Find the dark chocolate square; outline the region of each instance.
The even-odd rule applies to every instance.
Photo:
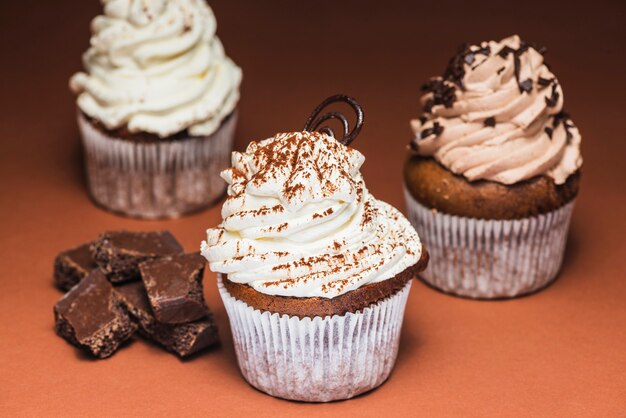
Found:
[[[116,288],[122,296],[125,306],[140,326],[141,335],[161,345],[166,349],[182,357],[192,354],[217,343],[218,339],[217,328],[210,313],[202,319],[186,324],[163,324],[158,322],[152,312],[147,294],[142,282],[134,282],[121,285]]]
[[[91,242],[65,251],[59,254],[54,261],[54,281],[56,286],[63,291],[68,291],[79,282],[90,274],[93,270],[97,268],[97,264],[93,259],[90,249]]]
[[[145,286],[153,313],[159,322],[171,324],[188,323],[206,316],[208,310],[204,299],[202,281],[206,261],[198,252],[188,254],[180,254],[169,257],[143,262],[139,266],[143,282]]]
[[[132,320],[122,303],[121,297],[100,270],[95,270],[76,285],[58,301],[54,308],[56,333],[72,344],[85,350],[98,358],[106,358],[113,354],[124,341],[131,337],[137,326]]]
[[[183,248],[169,231],[144,232],[113,231],[103,233],[91,247],[94,259],[112,283],[118,283],[140,279],[138,264],[144,261],[150,260],[183,252]]]

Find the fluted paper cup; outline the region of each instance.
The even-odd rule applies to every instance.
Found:
[[[406,302],[411,286],[411,281],[402,289],[391,296],[358,312],[324,317],[302,318],[255,309],[231,296],[224,286],[220,275],[218,279],[218,287],[230,321],[238,363],[244,378],[254,387],[273,396],[293,400],[313,402],[324,402],[350,398],[378,387],[387,379],[395,363]]]
[[[216,132],[208,136],[149,142],[143,142],[111,137],[97,129],[82,113],[78,111],[78,122],[85,154],[88,189],[93,200],[105,209],[127,216],[151,219],[172,218],[206,208],[224,193],[226,185],[219,176],[220,171],[228,166],[233,146],[237,114],[230,115]]]
[[[545,287],[555,279],[562,264],[570,220],[574,205],[573,201],[552,212],[527,218],[512,220],[491,220],[470,218],[451,215],[432,210],[422,205],[405,189],[408,217],[429,250],[430,259],[428,268],[419,277],[432,286],[445,292],[465,297],[486,299],[509,298],[534,292]]]

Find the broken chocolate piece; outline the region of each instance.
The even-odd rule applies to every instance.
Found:
[[[129,338],[138,327],[131,319],[121,302],[121,298],[100,270],[95,270],[75,286],[58,301],[54,308],[56,333],[72,344],[87,351],[97,358],[106,358],[113,354],[123,342]]]
[[[138,266],[141,262],[184,252],[183,248],[169,231],[146,232],[112,231],[103,233],[91,248],[94,258],[99,266],[105,273],[110,281],[114,283],[136,280],[140,278]]]
[[[63,291],[68,291],[79,282],[90,274],[97,266],[91,255],[90,247],[91,243],[87,243],[65,251],[57,256],[54,262],[54,281],[56,286]]]
[[[491,127],[495,127],[496,123],[495,117],[489,117],[485,119],[483,123],[484,123],[484,126]]]
[[[146,291],[142,282],[135,282],[122,285],[117,288],[127,309],[140,326],[140,334],[146,338],[156,342],[169,351],[183,357],[190,355],[217,343],[219,338],[212,314],[209,312],[206,317],[190,323],[182,324],[163,324],[158,322],[153,314]]]
[[[170,257],[144,262],[139,265],[141,276],[147,292],[153,312],[159,322],[172,324],[190,322],[201,318],[207,314],[208,310],[204,300],[202,281],[206,260],[198,253],[174,255]]]

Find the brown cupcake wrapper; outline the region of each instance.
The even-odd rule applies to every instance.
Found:
[[[311,402],[325,402],[350,398],[378,387],[388,378],[396,359],[406,303],[411,285],[411,281],[393,295],[358,312],[324,317],[303,318],[258,310],[231,296],[223,285],[221,276],[218,276],[218,288],[230,320],[236,354],[243,377],[254,387],[273,396],[286,399]]]
[[[405,189],[408,217],[429,250],[430,256],[429,267],[419,275],[426,283],[445,292],[465,297],[485,299],[509,298],[534,292],[545,287],[555,279],[561,267],[574,201],[546,214],[516,220],[489,220],[455,216],[435,211],[422,205]]]
[[[204,137],[193,137],[149,143],[111,137],[96,128],[82,113],[78,111],[78,122],[84,148],[89,193],[96,203],[106,209],[127,216],[150,219],[173,218],[202,209],[208,206],[223,194],[226,186],[224,181],[219,177],[219,172],[228,166],[233,146],[237,114],[230,115],[215,133]]]

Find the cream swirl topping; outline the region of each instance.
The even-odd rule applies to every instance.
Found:
[[[422,249],[416,232],[404,216],[391,206],[374,198],[366,188],[359,170],[365,159],[361,153],[340,143],[328,135],[316,132],[282,133],[260,142],[252,142],[244,153],[232,153],[232,167],[222,172],[222,176],[228,183],[228,197],[222,208],[223,222],[216,228],[209,229],[200,250],[208,260],[211,270],[225,274],[233,282],[244,283],[265,294],[298,297],[335,297],[364,285],[389,279],[419,261]]]
[[[70,88],[78,94],[77,105],[84,113],[98,120],[109,130],[126,126],[130,132],[148,132],[164,137],[186,130],[192,135],[208,135],[216,131],[224,118],[234,111],[239,98],[239,87],[242,77],[241,70],[226,56],[222,45],[216,34],[216,21],[213,13],[204,0],[104,0],[104,14],[93,19],[91,45],[83,57],[85,72],[76,73],[70,80]]]
[[[563,111],[563,92],[557,79],[545,64],[542,53],[521,41],[518,36],[512,36],[499,42],[491,41],[467,47],[452,59],[443,77],[434,78],[422,88],[427,92],[420,100],[424,106],[424,116],[410,122],[416,136],[411,146],[419,155],[432,156],[451,171],[464,176],[470,181],[484,179],[509,185],[540,175],[547,175],[553,178],[556,184],[561,184],[583,164],[580,149],[581,138],[578,130]]]

